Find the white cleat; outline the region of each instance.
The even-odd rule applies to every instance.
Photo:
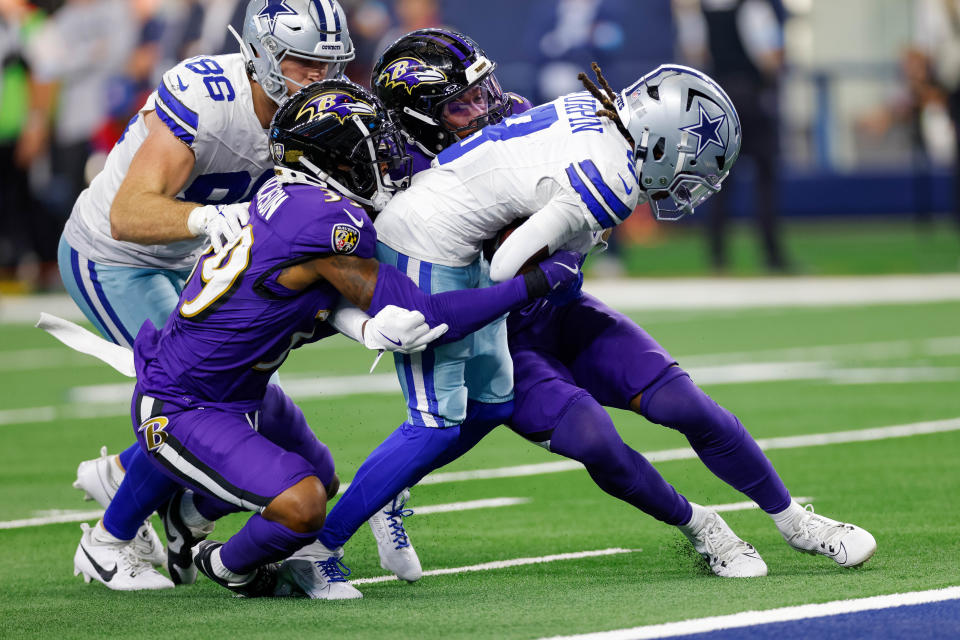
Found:
[[[106,509],[114,496],[125,474],[124,470],[120,467],[117,455],[108,455],[106,445],[100,449],[100,458],[82,461],[79,465],[77,471],[77,478],[72,487],[84,491],[84,500],[94,500]]]
[[[158,535],[150,521],[145,521],[143,525],[139,528],[135,537],[131,543],[134,553],[145,561],[156,567],[161,567],[165,565],[167,561],[167,553]]]
[[[128,591],[166,589],[175,587],[173,582],[158,572],[134,552],[130,543],[116,544],[98,542],[93,536],[93,530],[84,522],[81,526],[83,533],[74,558],[74,575],[83,575],[84,582],[88,583],[93,579],[113,590]]]
[[[767,566],[753,546],[740,539],[715,511],[710,511],[706,517],[703,526],[696,535],[683,532],[693,545],[696,551],[703,556],[712,571],[720,577],[737,578],[759,577],[767,575]]]
[[[389,504],[370,518],[368,522],[375,538],[382,568],[396,575],[399,579],[411,582],[419,580],[423,574],[421,564],[404,527],[403,518],[413,514],[413,509],[405,509],[405,505],[410,496],[409,490],[405,490]]]
[[[318,542],[314,542],[301,549],[281,563],[279,573],[280,584],[275,595],[282,596],[293,595],[301,590],[308,598],[332,600],[358,599],[363,597],[362,593],[346,581],[351,572],[341,561],[343,554],[342,548],[331,551]]]
[[[815,513],[812,504],[807,504],[804,510],[792,524],[790,533],[781,532],[790,546],[797,550],[814,555],[818,554],[827,556],[843,567],[855,567],[861,565],[872,557],[877,548],[876,540],[869,532],[851,524],[839,522]]]

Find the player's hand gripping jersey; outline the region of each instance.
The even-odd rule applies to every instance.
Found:
[[[332,254],[373,257],[376,237],[372,222],[359,204],[332,191],[305,184],[283,185],[274,178],[261,189],[251,204],[251,220],[234,244],[215,255],[210,250],[200,258],[182,294],[179,305],[160,332],[149,323],[143,326],[134,347],[138,384],[149,395],[181,405],[228,406],[242,412],[256,409],[263,397],[269,377],[281,365],[291,349],[334,333],[325,320],[341,295],[326,280],[302,291],[291,291],[275,281],[283,269],[293,264]]]
[[[266,133],[252,108],[252,94],[241,54],[186,59],[165,73],[156,91],[152,93],[108,156],[104,169],[79,197],[65,228],[66,237],[71,246],[95,262],[108,265],[156,267],[166,269],[190,269],[204,241],[204,237],[163,245],[148,246],[112,239],[109,209],[132,160],[148,133],[144,118],[153,109],[171,132],[194,152],[195,165],[178,199],[205,204],[227,204],[248,200],[272,173],[273,164]]]
[[[467,266],[480,256],[482,241],[491,237],[513,220],[534,216],[533,225],[525,225],[511,236],[512,244],[524,248],[506,260],[494,258],[491,275],[496,281],[513,276],[519,266],[546,244],[551,252],[562,247],[582,249],[589,233],[619,225],[633,210],[643,196],[638,183],[632,149],[624,137],[609,120],[594,115],[601,106],[588,92],[568,95],[483,129],[438,154],[432,169],[415,176],[409,189],[395,196],[377,219],[378,239],[398,252],[451,267]],[[528,235],[527,242],[513,237]]]

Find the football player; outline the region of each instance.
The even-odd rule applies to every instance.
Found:
[[[717,575],[728,577],[765,576],[767,567],[754,548],[736,536],[717,513],[690,502],[669,485],[645,459],[622,441],[602,405],[634,410],[654,422],[683,431],[706,465],[718,476],[756,501],[772,518],[788,543],[798,550],[826,555],[842,566],[856,566],[871,558],[877,544],[865,530],[820,516],[794,502],[772,466],[737,418],[708,398],[655,340],[629,319],[586,295],[563,307],[544,301],[509,316],[508,327],[516,381],[516,407],[509,424],[515,431],[554,452],[583,462],[599,487],[667,523],[678,526]],[[725,93],[710,79],[692,69],[669,65],[658,69],[616,97],[595,68],[604,90],[603,94],[583,77],[596,102],[584,106],[587,113],[605,112],[608,117],[617,116],[637,162],[635,175],[659,219],[674,219],[688,213],[718,189],[737,157],[740,132],[736,112]],[[569,172],[570,185],[598,209],[611,203],[600,183]],[[413,99],[399,92],[385,95],[387,106],[406,113],[412,108]],[[539,241],[535,234],[511,264],[518,264]],[[340,514],[333,512],[329,524],[335,525]],[[435,139],[431,135],[421,140],[424,145]],[[660,205],[673,201],[672,210]]]
[[[238,54],[190,58],[164,73],[160,85],[134,117],[108,157],[104,169],[78,198],[59,244],[59,267],[67,290],[92,324],[109,340],[128,347],[146,318],[161,326],[174,307],[185,280],[203,245],[209,240],[216,249],[236,235],[248,217],[246,203],[273,172],[266,130],[278,106],[303,85],[319,79],[337,77],[354,54],[344,13],[336,0],[249,0]],[[82,537],[85,551],[110,567],[118,562],[124,569],[110,583],[124,589],[169,588],[172,582],[148,566],[169,561],[147,518],[158,495],[150,491],[155,473],[135,445],[118,455],[82,462],[75,485],[108,509],[102,521]],[[82,553],[75,569],[90,577],[101,577]],[[168,567],[177,583],[182,577],[175,567]],[[133,539],[133,549],[125,549],[124,541]],[[183,579],[190,582],[190,564]]]
[[[613,110],[597,115],[599,104],[588,94],[573,94],[472,132],[476,127],[499,118],[494,108],[507,102],[492,76],[495,67],[473,41],[459,34],[435,31],[427,40],[444,51],[452,66],[430,72],[431,63],[413,51],[397,60],[380,59],[374,71],[373,85],[379,89],[399,85],[412,96],[418,83],[442,83],[458,68],[464,75],[431,90],[432,101],[394,108],[425,125],[428,137],[416,136],[422,150],[435,152],[445,141],[460,140],[437,154],[431,169],[416,175],[409,189],[396,195],[378,217],[378,258],[405,271],[422,289],[433,292],[487,286],[493,276],[509,271],[513,275],[545,246],[550,253],[561,248],[588,251],[594,235],[621,223],[648,192],[640,185],[631,137]],[[287,563],[337,557],[358,526],[396,493],[465,452],[495,426],[507,421],[513,412],[513,368],[507,343],[506,324],[502,318],[463,340],[394,358],[408,407],[408,419],[375,450],[360,467],[350,487],[331,512],[317,544],[304,547]],[[488,266],[481,257],[481,244],[511,222],[528,218]],[[693,184],[699,199],[705,174],[695,172],[676,185],[651,185],[660,196],[684,198]],[[488,114],[475,115],[446,107],[459,99],[469,107],[488,106]],[[739,133],[731,126],[722,132],[735,159]],[[420,578],[419,564],[408,574],[397,572],[404,580]],[[314,597],[322,597],[322,589],[303,588]],[[314,573],[317,586],[332,577]]]
[[[449,328],[442,340],[457,341],[503,314],[552,291],[577,284],[575,256],[553,256],[531,271],[499,285],[469,291],[423,292],[399,270],[374,259],[377,232],[369,215],[391,192],[381,175],[381,167],[401,165],[401,141],[375,96],[347,80],[328,80],[305,87],[278,110],[271,129],[271,146],[277,173],[260,188],[250,205],[250,219],[230,245],[202,254],[162,331],[146,321],[133,343],[137,382],[131,411],[138,442],[150,463],[163,473],[170,490],[180,483],[193,491],[192,508],[209,519],[240,509],[255,512],[240,531],[226,542],[190,540],[197,569],[221,585],[245,597],[274,596],[278,586],[277,562],[316,538],[324,520],[326,500],[336,493],[338,484],[329,450],[317,441],[296,405],[269,379],[293,348],[333,333],[327,318],[341,296],[371,314],[393,305],[418,310],[433,329],[423,340],[429,340]],[[361,597],[347,582],[329,581],[324,596],[331,599]],[[331,575],[340,573],[338,557],[313,568]],[[372,330],[368,321],[361,334]]]

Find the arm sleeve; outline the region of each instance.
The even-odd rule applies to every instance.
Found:
[[[544,247],[548,247],[548,252],[552,253],[580,232],[588,231],[588,225],[578,205],[566,201],[561,197],[553,199],[542,209],[532,215],[506,239],[496,252],[491,262],[490,276],[496,283],[512,278],[528,260]]]
[[[364,343],[363,336],[363,323],[370,319],[369,315],[355,306],[342,297],[341,300],[328,319],[329,324],[342,334],[362,344]]]
[[[535,278],[520,276],[490,287],[449,291],[431,295],[422,291],[404,274],[391,265],[380,264],[376,286],[368,313],[372,316],[389,304],[422,312],[429,327],[445,322],[449,327],[449,331],[437,340],[436,344],[456,341],[477,330],[504,314],[524,306],[534,293],[531,283]]]

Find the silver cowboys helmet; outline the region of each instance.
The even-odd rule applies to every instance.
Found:
[[[734,106],[722,88],[706,74],[688,67],[677,65],[662,65],[620,93],[615,103],[618,115],[636,143],[635,161],[641,187],[646,191],[653,213],[658,220],[675,220],[694,212],[695,208],[719,190],[739,154],[741,143],[741,125]]]
[[[247,6],[241,39],[231,27],[231,32],[240,42],[242,54],[253,77],[279,106],[289,97],[286,81],[303,86],[282,74],[280,64],[286,58],[298,58],[308,61],[329,62],[326,78],[341,77],[346,64],[356,56],[350,37],[345,12],[336,0],[250,0]]]

